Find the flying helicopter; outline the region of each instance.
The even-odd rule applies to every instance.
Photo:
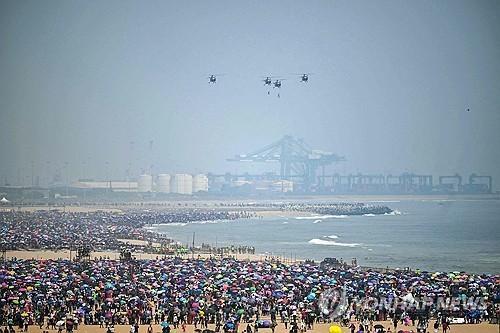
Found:
[[[273,88],[281,88],[282,84],[282,81],[285,79],[276,79],[273,83]]]
[[[300,78],[300,82],[303,83],[307,83],[309,79],[309,75],[311,75],[314,73],[304,73],[300,74],[295,74],[293,75],[298,75]]]
[[[225,74],[211,74],[207,77],[209,81],[207,82],[210,84],[216,84],[217,80],[217,76],[222,76]]]
[[[272,78],[271,80],[272,77],[268,76],[266,77],[264,77],[266,78],[262,80],[264,83],[264,85],[271,86],[272,82]]]
[[[282,81],[287,79],[276,79],[273,83],[273,89],[276,88],[280,89],[282,85]],[[278,91],[277,97],[280,98],[280,92]]]

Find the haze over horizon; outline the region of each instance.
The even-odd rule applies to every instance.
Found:
[[[153,173],[239,172],[277,168],[270,165],[256,166],[226,162],[226,158],[265,146],[287,134],[302,138],[312,147],[345,156],[347,160],[334,168],[341,173],[414,173],[440,175],[459,173],[466,177],[473,172],[494,177],[494,190],[500,189],[500,59],[500,1],[379,1],[251,2],[229,1],[206,2],[128,1],[82,2],[76,1],[0,1],[0,183],[31,185],[32,170],[43,181],[60,169],[65,178],[125,179],[127,175],[136,176],[153,165]],[[274,89],[269,95],[260,78],[267,75],[279,75],[286,78],[278,98]],[[313,72],[308,84],[301,84],[293,73]],[[208,85],[207,74],[224,73],[215,85]]]

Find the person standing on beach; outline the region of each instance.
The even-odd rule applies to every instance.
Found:
[[[439,328],[439,320],[436,320],[433,326],[434,332],[435,333],[437,333]]]
[[[443,322],[442,327],[442,331],[443,333],[447,333],[450,328],[449,325],[448,321],[447,320]]]
[[[288,321],[289,321],[287,312],[285,310],[283,313],[283,321],[285,328],[286,330],[288,326]]]

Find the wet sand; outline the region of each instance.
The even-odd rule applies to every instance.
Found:
[[[484,323],[475,325],[469,324],[452,325],[451,328],[450,333],[497,333],[499,329],[498,325]],[[106,328],[99,328],[99,325],[93,325],[89,326],[85,325],[79,325],[76,332],[81,333],[106,333]],[[410,332],[412,329],[415,333],[417,329],[413,326],[407,326],[399,325],[396,331],[394,331],[391,323],[387,321],[385,322],[380,322],[386,329],[390,327],[393,333],[401,330]],[[330,324],[316,324],[313,330],[306,331],[312,333],[328,333]],[[117,325],[115,328],[115,333],[130,333],[130,325]],[[288,333],[283,324],[279,323],[275,330],[275,333]],[[44,330],[40,330],[38,326],[30,326],[28,333],[40,333]],[[186,325],[186,333],[194,333],[195,329],[193,325]],[[153,333],[161,333],[161,327],[158,325],[153,325]],[[141,325],[139,329],[139,333],[147,333],[147,325]],[[171,333],[182,333],[182,328],[174,329],[172,325],[171,329]],[[271,333],[271,329],[265,329],[261,328],[258,333]],[[239,332],[243,332],[246,327],[246,323],[239,326]],[[345,327],[342,327],[342,333],[348,333],[349,329]],[[432,320],[428,332],[433,332],[432,326],[433,322]],[[214,329],[214,325],[209,325],[209,329]],[[56,333],[56,330],[49,330],[50,333]],[[359,327],[357,322],[355,326]],[[438,332],[442,332],[441,328]]]
[[[45,250],[18,250],[14,251],[6,251],[6,258],[8,259],[12,258],[25,259],[52,260],[65,259],[69,260],[75,258],[77,252],[66,250],[55,251]],[[197,253],[193,254],[173,255],[165,255],[149,253],[137,253],[137,252],[132,255],[137,259],[146,259],[153,260],[158,258],[167,257],[196,258],[202,259],[217,258],[221,257],[213,254]],[[284,262],[290,262],[290,258],[283,258],[276,256],[269,256],[265,254],[226,254],[224,258],[232,258],[240,260],[259,261],[280,259]],[[116,260],[120,259],[120,253],[111,251],[95,251],[90,254],[91,259],[109,258],[111,260]]]

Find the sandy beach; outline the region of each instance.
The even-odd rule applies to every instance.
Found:
[[[68,250],[52,251],[48,250],[18,250],[14,251],[6,251],[6,259],[16,258],[21,259],[55,260],[73,259],[76,254],[75,250],[71,252]],[[284,258],[277,256],[269,256],[265,254],[229,254],[224,256],[224,258],[231,258],[239,260],[257,261],[274,260],[280,260],[285,263],[290,262],[290,258]],[[91,260],[100,259],[105,259],[116,260],[120,259],[120,253],[111,251],[95,251],[90,254]],[[164,255],[149,253],[134,253],[135,259],[145,259],[154,260],[158,258],[169,257],[176,257],[173,255]],[[221,258],[213,254],[197,253],[193,255],[193,254],[176,255],[176,256],[184,259],[195,258],[203,259],[216,258]],[[300,263],[300,260],[295,261]]]
[[[404,290],[411,287],[418,296],[428,294],[427,285],[435,293],[451,290],[454,280],[461,281],[471,292],[476,290],[473,282],[482,283],[486,291],[493,292],[496,282],[495,277],[485,277],[473,275],[423,274],[413,271],[383,272],[361,269],[339,263],[339,267],[325,267],[301,263],[292,266],[289,258],[272,257],[265,254],[244,253],[244,248],[233,247],[230,254],[225,247],[223,256],[209,253],[210,247],[196,247],[195,253],[189,252],[183,255],[164,255],[146,252],[150,243],[157,248],[164,244],[162,239],[147,233],[143,223],[164,216],[175,221],[187,221],[198,218],[205,220],[232,218],[227,211],[221,213],[216,210],[199,210],[159,213],[147,211],[116,214],[119,210],[95,213],[97,207],[85,207],[88,211],[58,212],[35,212],[36,208],[32,206],[33,212],[12,212],[3,213],[10,229],[5,238],[20,245],[18,249],[29,248],[40,243],[40,248],[29,250],[10,250],[5,252],[5,259],[24,259],[28,261],[7,261],[3,274],[4,301],[13,302],[35,294],[26,293],[32,286],[33,278],[44,281],[36,287],[42,291],[47,281],[67,288],[71,295],[75,292],[84,297],[90,297],[89,290],[106,290],[93,294],[102,302],[101,307],[111,303],[133,308],[132,304],[118,302],[113,296],[115,285],[122,291],[117,296],[137,302],[152,300],[170,288],[205,301],[203,290],[211,297],[218,297],[214,289],[241,296],[231,298],[231,312],[252,303],[239,302],[244,297],[264,305],[271,298],[281,301],[297,302],[303,299],[312,312],[320,309],[318,300],[331,285],[350,286],[352,294],[356,290],[373,295],[395,293],[401,297],[405,296]],[[76,251],[47,249],[67,247],[75,234],[87,236],[82,244],[97,243],[96,251],[90,252],[90,262],[69,262],[76,258]],[[243,209],[246,217],[261,216],[312,216],[317,214],[281,210],[272,206],[253,210],[237,207],[231,209]],[[498,326],[484,323],[479,325],[454,325],[451,332],[497,332]],[[120,252],[126,244],[128,248],[134,247],[132,257],[141,261],[120,261]],[[78,332],[105,333],[105,329],[95,325],[80,325]],[[310,332],[328,332],[329,324],[321,323]],[[402,325],[395,331],[416,332],[416,327]],[[116,326],[116,333],[129,333],[130,325]],[[168,295],[175,301],[184,304],[186,297]],[[279,324],[275,333],[288,333],[283,324]],[[365,285],[377,281],[378,289],[367,289]],[[59,272],[57,280],[51,279],[47,272]],[[221,257],[234,260],[212,260],[202,261],[189,259],[221,259]],[[42,330],[31,325],[28,330],[37,333]],[[186,333],[193,333],[195,327],[188,324]],[[132,276],[127,272],[132,266],[138,274]],[[426,282],[416,285],[411,285],[415,278]],[[161,333],[160,325],[154,325],[154,333]],[[143,325],[138,332],[146,333],[147,327]],[[392,327],[389,321],[382,323],[385,328]],[[37,277],[39,267],[44,277]],[[239,327],[241,333],[247,325],[243,324]],[[173,257],[188,259],[181,262]],[[179,328],[171,333],[182,333]],[[135,296],[136,290],[140,290],[140,296]],[[193,300],[192,309],[198,308]],[[23,225],[27,220],[33,224]],[[343,332],[349,332],[348,328],[343,328]],[[110,277],[117,283],[110,283]],[[397,280],[399,287],[393,287]],[[192,294],[196,289],[200,294]],[[204,286],[207,281],[211,287]],[[165,289],[157,290],[163,285]]]
[[[452,325],[451,328],[450,333],[495,333],[499,332],[499,326],[497,325],[485,323],[479,324],[468,324]],[[106,333],[106,328],[99,328],[99,325],[79,325],[77,332],[82,333]],[[330,324],[325,324],[321,323],[315,325],[313,330],[307,331],[313,333],[328,333]],[[116,333],[129,333],[130,329],[130,325],[118,325],[114,327]],[[411,332],[411,331],[416,332],[416,327],[399,325],[396,332],[400,330]],[[275,333],[287,333],[290,331],[284,328],[284,324],[279,323],[275,330]],[[38,326],[30,326],[28,333],[42,333]],[[391,323],[387,321],[383,322],[376,322],[376,324],[381,324],[386,328],[390,327],[393,333],[394,331]],[[194,333],[195,328],[194,325],[186,325],[186,333]],[[140,325],[139,329],[139,333],[147,333],[147,325]],[[158,325],[153,325],[153,333],[161,333],[161,327]],[[171,333],[182,333],[182,328],[174,329],[172,328]],[[271,329],[264,329],[260,328],[258,332],[267,333],[271,333]],[[243,332],[244,328],[246,328],[246,324],[242,324],[240,327],[239,332]],[[342,327],[342,333],[348,333],[349,329],[345,327]],[[432,325],[435,321],[431,321],[429,332],[432,332]],[[215,329],[213,324],[209,325],[209,329]],[[53,330],[49,330],[49,332],[58,332]]]

